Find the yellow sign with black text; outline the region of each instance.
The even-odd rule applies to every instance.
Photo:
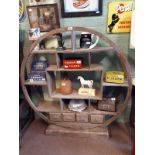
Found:
[[[133,7],[133,1],[122,1],[120,2],[112,2],[109,4],[108,13],[108,19],[107,32],[110,33],[119,33],[130,32],[131,24],[131,18]]]

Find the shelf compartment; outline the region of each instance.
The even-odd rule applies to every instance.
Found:
[[[70,99],[62,99],[63,105],[63,112],[68,113],[72,113],[85,114],[85,113],[88,114],[89,113],[89,109],[88,100],[85,100],[85,102],[87,105],[86,110],[85,108],[82,112],[78,112],[70,110],[68,106],[70,101]],[[78,100],[78,99],[77,98],[77,100]]]
[[[78,92],[79,91],[73,90],[73,93],[68,95],[64,95],[59,92],[59,90],[57,90],[53,92],[51,96],[52,98],[56,98],[69,99],[87,99],[98,100],[102,100],[102,96],[101,92],[100,92],[96,90],[96,96],[91,96],[79,95]]]
[[[107,51],[111,51],[115,49],[112,47],[96,47],[92,49],[83,49],[85,48],[81,49],[82,48],[78,49],[73,49],[69,48],[65,50],[61,51],[51,50],[53,49],[48,50],[50,49],[38,50],[34,50],[31,52],[35,54],[36,53],[85,53],[96,52]]]
[[[45,70],[48,71],[102,71],[103,70],[103,66],[99,64],[92,64],[91,66],[90,64],[90,69],[87,65],[87,67],[83,67],[82,69],[65,69],[62,67],[58,69],[56,65],[51,65]]]
[[[37,108],[39,112],[48,112],[53,113],[51,112],[58,113],[56,112],[60,113],[61,112],[61,108],[60,103],[59,101],[43,101],[39,102],[39,103]]]
[[[102,84],[103,86],[107,86],[120,87],[128,87],[128,83],[126,79],[124,83],[112,83],[104,82],[104,80]]]
[[[117,115],[117,112],[113,112],[103,111],[97,109],[97,104],[92,105],[91,103],[90,106],[90,113],[92,114],[96,114],[109,115]]]
[[[45,81],[37,81],[31,82],[27,80],[26,80],[24,84],[27,85],[32,85],[45,86],[47,85],[47,82]]]

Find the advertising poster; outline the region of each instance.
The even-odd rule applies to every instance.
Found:
[[[121,33],[130,32],[131,24],[131,17],[133,9],[133,1],[123,1],[121,2],[112,2],[109,4],[108,11],[108,17],[107,32],[110,33]]]

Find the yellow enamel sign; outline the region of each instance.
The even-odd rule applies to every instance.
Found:
[[[110,33],[115,33],[126,32],[130,32],[131,22],[131,16],[133,8],[133,1],[127,1],[123,2],[112,2],[109,4],[108,13],[108,19],[107,32]]]

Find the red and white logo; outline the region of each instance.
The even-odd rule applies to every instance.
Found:
[[[118,14],[120,14],[124,12],[128,12],[132,11],[132,6],[129,4],[125,6],[123,3],[120,3],[117,7],[116,5],[116,10]]]

